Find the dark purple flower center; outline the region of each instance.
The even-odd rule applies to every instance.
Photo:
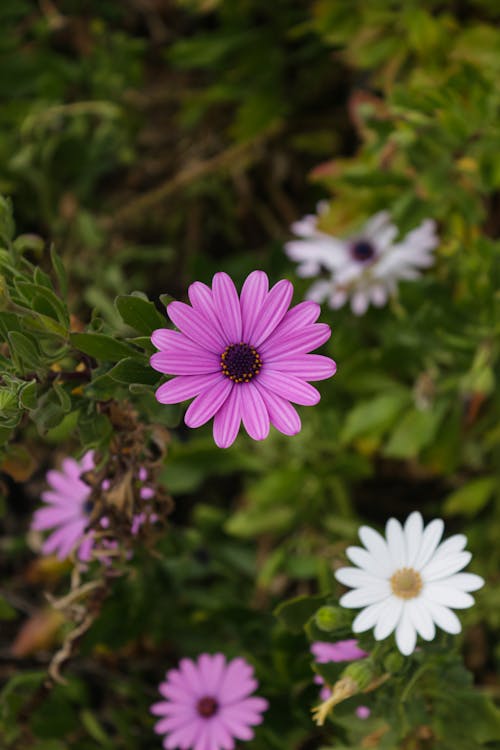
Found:
[[[254,347],[241,341],[240,343],[230,345],[222,352],[220,362],[222,371],[224,375],[236,383],[247,383],[256,375],[258,375],[262,366],[262,361],[260,356]]]
[[[207,696],[200,699],[197,704],[197,710],[200,716],[205,718],[209,718],[215,714],[218,710],[219,706],[217,701],[213,697]]]
[[[83,504],[82,508],[83,512],[86,516],[90,516],[92,512],[94,505],[93,501],[89,499],[87,499]]]
[[[370,261],[374,258],[376,251],[374,245],[369,241],[364,239],[360,239],[351,244],[350,250],[351,256],[354,260],[363,263]]]

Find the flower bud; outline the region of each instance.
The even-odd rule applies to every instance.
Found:
[[[339,607],[327,606],[323,606],[315,613],[315,625],[321,630],[325,632],[329,632],[344,625],[346,621],[346,612]]]
[[[392,674],[399,672],[403,668],[405,661],[404,657],[401,653],[392,652],[385,657],[384,662],[384,667],[386,671]]]
[[[353,662],[344,669],[340,678],[349,678],[356,683],[359,692],[363,690],[376,678],[377,674],[375,667],[371,659],[368,656],[368,658]]]

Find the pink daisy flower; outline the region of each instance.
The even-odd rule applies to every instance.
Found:
[[[165,699],[151,706],[151,713],[162,718],[155,724],[155,731],[164,736],[163,747],[167,750],[178,748],[185,750],[234,750],[235,739],[250,740],[255,735],[251,727],[262,722],[262,714],[269,706],[265,699],[250,695],[258,686],[252,667],[242,658],[236,658],[228,662],[222,654],[211,655],[204,653],[198,657],[196,662],[186,658],[181,660],[178,668],[166,672],[166,681],[160,684],[159,691]]]
[[[95,535],[93,530],[86,531],[93,508],[90,498],[92,489],[80,476],[93,469],[95,465],[93,451],[88,451],[80,461],[68,457],[62,461],[61,471],[52,470],[48,472],[46,478],[50,488],[40,495],[45,505],[34,512],[31,528],[37,531],[52,530],[42,545],[43,554],[55,554],[61,559],[65,559],[73,550],[81,562],[88,562],[91,558],[92,550],[95,546]],[[133,516],[130,532],[135,536],[146,521],[153,523],[157,520],[157,516],[147,504],[142,512]],[[141,467],[136,480],[140,483],[139,497],[146,502],[154,496],[154,489],[145,485],[148,477],[147,470]],[[117,543],[112,540],[101,540],[100,547],[104,549],[116,549]],[[104,479],[101,485],[103,491],[109,490],[111,486],[110,480]],[[109,528],[109,519],[103,517],[100,522],[102,529]]]
[[[336,363],[328,357],[309,353],[331,337],[329,325],[316,323],[320,310],[319,304],[307,300],[289,310],[294,288],[288,280],[281,280],[270,289],[267,275],[261,271],[254,271],[246,278],[239,296],[230,277],[222,272],[214,274],[212,288],[200,282],[192,283],[188,290],[190,305],[175,300],[167,306],[168,316],[179,330],[161,329],[154,331],[151,340],[160,351],[151,356],[151,366],[162,373],[177,376],[157,388],[156,397],[160,403],[171,404],[195,397],[185,414],[185,423],[192,428],[200,427],[214,417],[213,432],[216,444],[224,449],[234,442],[242,422],[248,434],[257,441],[267,438],[271,423],[281,432],[287,435],[297,434],[301,428],[300,418],[290,402],[301,405],[315,405],[320,399],[320,393],[306,381],[326,379],[335,374]]]
[[[31,528],[38,531],[52,530],[41,547],[44,554],[56,554],[59,559],[64,559],[76,548],[78,558],[83,561],[89,561],[93,544],[93,531],[85,532],[93,506],[89,500],[91,487],[81,479],[81,475],[94,467],[93,451],[88,451],[79,462],[72,458],[67,458],[62,461],[61,471],[52,470],[48,472],[46,478],[51,489],[40,494],[45,506],[37,510],[34,515]]]

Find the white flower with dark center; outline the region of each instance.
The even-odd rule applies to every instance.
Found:
[[[297,275],[308,278],[326,274],[328,278],[318,278],[308,290],[307,297],[319,303],[326,301],[334,309],[340,308],[350,299],[352,311],[358,315],[364,314],[371,303],[379,308],[387,303],[389,295],[396,294],[398,281],[417,279],[421,274],[421,270],[432,266],[434,262],[433,251],[438,244],[435,221],[427,219],[396,243],[398,228],[391,222],[389,212],[383,211],[374,215],[356,235],[343,239],[337,238],[318,229],[318,215],[309,215],[292,225],[292,231],[300,238],[286,243],[285,250],[289,258],[298,263]]]
[[[451,608],[466,609],[475,603],[469,592],[482,588],[484,581],[480,576],[470,573],[459,573],[471,560],[471,553],[463,550],[468,540],[461,534],[454,535],[440,544],[444,526],[442,519],[435,519],[424,528],[421,513],[413,512],[403,526],[393,517],[387,522],[385,539],[372,528],[364,526],[359,529],[359,536],[365,548],[349,547],[346,551],[347,558],[358,567],[341,568],[334,574],[339,582],[354,589],[341,597],[340,605],[347,608],[363,608],[353,622],[353,633],[360,633],[373,628],[375,640],[384,640],[395,630],[396,643],[402,654],[409,655],[415,650],[417,634],[427,641],[435,639],[435,626],[454,635],[461,631],[461,623]]]

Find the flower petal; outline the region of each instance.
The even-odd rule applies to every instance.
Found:
[[[290,332],[285,335],[274,334],[261,346],[259,350],[265,362],[267,356],[276,357],[282,355],[291,355],[295,353],[306,353],[317,348],[326,342],[331,337],[331,329],[327,324],[319,323],[315,323],[300,328],[294,332]]]
[[[302,405],[313,405],[319,402],[320,398],[320,394],[317,389],[304,381],[292,375],[269,369],[264,365],[262,370],[259,375],[259,384],[263,387],[292,402]]]
[[[390,595],[390,587],[388,582],[380,578],[378,578],[363,570],[357,568],[345,567],[335,571],[335,576],[336,580],[343,584],[352,588],[357,588],[375,586],[384,586],[387,590],[387,595]]]
[[[266,340],[279,324],[283,318],[290,304],[293,294],[293,285],[287,280],[281,280],[274,285],[269,292],[261,308],[260,314],[255,324],[252,336],[252,342],[253,346],[258,347]]]
[[[198,281],[191,284],[188,289],[188,294],[192,307],[205,317],[213,328],[224,341],[225,335],[216,311],[214,296],[211,289],[207,285]]]
[[[416,643],[416,631],[407,609],[404,607],[396,629],[396,643],[401,653],[405,655],[410,655],[414,651]]]
[[[385,604],[385,608],[382,615],[379,618],[374,631],[374,636],[376,640],[383,640],[391,634],[398,625],[402,615],[404,606],[403,601],[395,597],[391,596]]]
[[[421,597],[410,600],[406,604],[411,620],[418,634],[426,641],[432,641],[435,636],[435,628],[434,623],[424,600]]]
[[[228,377],[220,376],[218,380],[209,388],[205,390],[193,400],[186,412],[184,418],[185,424],[189,427],[196,428],[208,422],[223,405],[230,394],[234,386],[233,382]]]
[[[386,528],[386,538],[389,551],[393,564],[396,569],[406,566],[406,549],[405,540],[401,524],[395,518],[391,518],[387,521]]]
[[[220,362],[219,358],[214,353],[200,350],[197,352],[189,353],[180,351],[173,355],[163,351],[157,352],[150,357],[150,364],[152,368],[164,374],[177,375],[195,375],[216,373],[221,371]]]
[[[446,584],[468,592],[477,590],[483,587],[485,582],[483,578],[478,575],[471,573],[459,573],[452,576],[446,580]]]
[[[174,301],[167,306],[167,312],[169,317],[177,328],[186,336],[204,349],[219,354],[223,351],[226,345],[226,341],[215,327],[210,325],[210,318],[201,313],[197,310],[182,302]]]
[[[346,549],[345,553],[349,560],[357,566],[375,576],[382,578],[386,577],[391,574],[392,570],[390,562],[386,560],[384,564],[378,559],[374,558],[371,553],[361,547],[351,546]]]
[[[294,435],[301,431],[301,420],[295,408],[287,400],[265,388],[261,386],[257,379],[255,384],[265,403],[267,408],[270,420],[276,429],[286,435]]]
[[[427,564],[420,572],[423,578],[427,582],[436,581],[447,577],[456,573],[468,565],[472,557],[471,553],[467,551],[453,554],[437,560],[431,559]]]
[[[384,538],[377,532],[373,529],[367,526],[363,526],[357,531],[361,541],[374,558],[378,566],[387,565],[390,558],[388,546]]]
[[[241,341],[242,331],[242,324],[240,302],[235,286],[229,275],[223,272],[219,272],[214,275],[212,282],[212,291],[216,309],[217,315],[227,340],[231,343],[237,343]]]
[[[258,684],[253,675],[253,670],[247,662],[241,658],[235,658],[229,662],[226,669],[218,690],[216,697],[225,707],[241,701],[241,699],[248,696],[257,688]]]
[[[404,529],[407,557],[406,563],[409,567],[413,566],[419,551],[421,543],[423,530],[423,520],[421,515],[417,510],[409,515],[405,523]]]
[[[435,551],[444,531],[444,523],[442,519],[435,519],[429,523],[423,531],[422,538],[421,547],[414,564],[415,568],[420,571],[427,563],[431,558]]]
[[[270,426],[270,421],[269,414],[264,401],[259,391],[252,382],[240,386],[242,390],[241,395],[241,412],[243,424],[248,434],[255,440],[262,440],[268,437]]]
[[[342,596],[339,601],[340,605],[347,608],[355,608],[364,607],[378,602],[387,597],[387,586],[380,585],[376,586],[371,585],[371,586],[352,590]]]
[[[297,377],[307,380],[322,380],[333,376],[336,371],[336,363],[330,358],[325,356],[313,354],[306,354],[291,356],[288,353],[275,357],[270,356],[266,361],[266,365],[275,370],[284,370],[293,374]]]
[[[215,415],[213,427],[213,434],[216,445],[221,448],[227,448],[233,443],[237,436],[241,421],[240,386],[235,386],[224,404]]]
[[[212,374],[192,375],[178,376],[162,384],[156,391],[155,395],[158,402],[164,404],[171,404],[178,403],[196,396],[206,389],[210,388],[218,382],[222,376],[221,373],[210,373]]]
[[[426,584],[423,593],[425,599],[437,603],[441,605],[458,609],[465,609],[474,605],[474,598],[468,593],[462,590],[457,589],[447,585],[447,581],[443,583],[434,583]]]
[[[355,618],[352,625],[352,629],[353,633],[359,633],[364,632],[370,629],[378,622],[379,618],[383,617],[388,604],[388,599],[384,599],[364,608]]]
[[[246,279],[243,285],[240,296],[240,300],[242,324],[242,340],[246,342],[251,341],[253,336],[255,324],[260,315],[262,307],[267,296],[269,285],[267,274],[259,270],[255,270]]]
[[[457,634],[461,632],[461,623],[453,611],[447,607],[435,602],[427,600],[426,605],[431,616],[436,625],[446,632],[453,634]]]
[[[206,691],[208,695],[216,695],[226,667],[226,660],[222,653],[217,653],[213,655],[201,654],[198,658],[198,668]]]

